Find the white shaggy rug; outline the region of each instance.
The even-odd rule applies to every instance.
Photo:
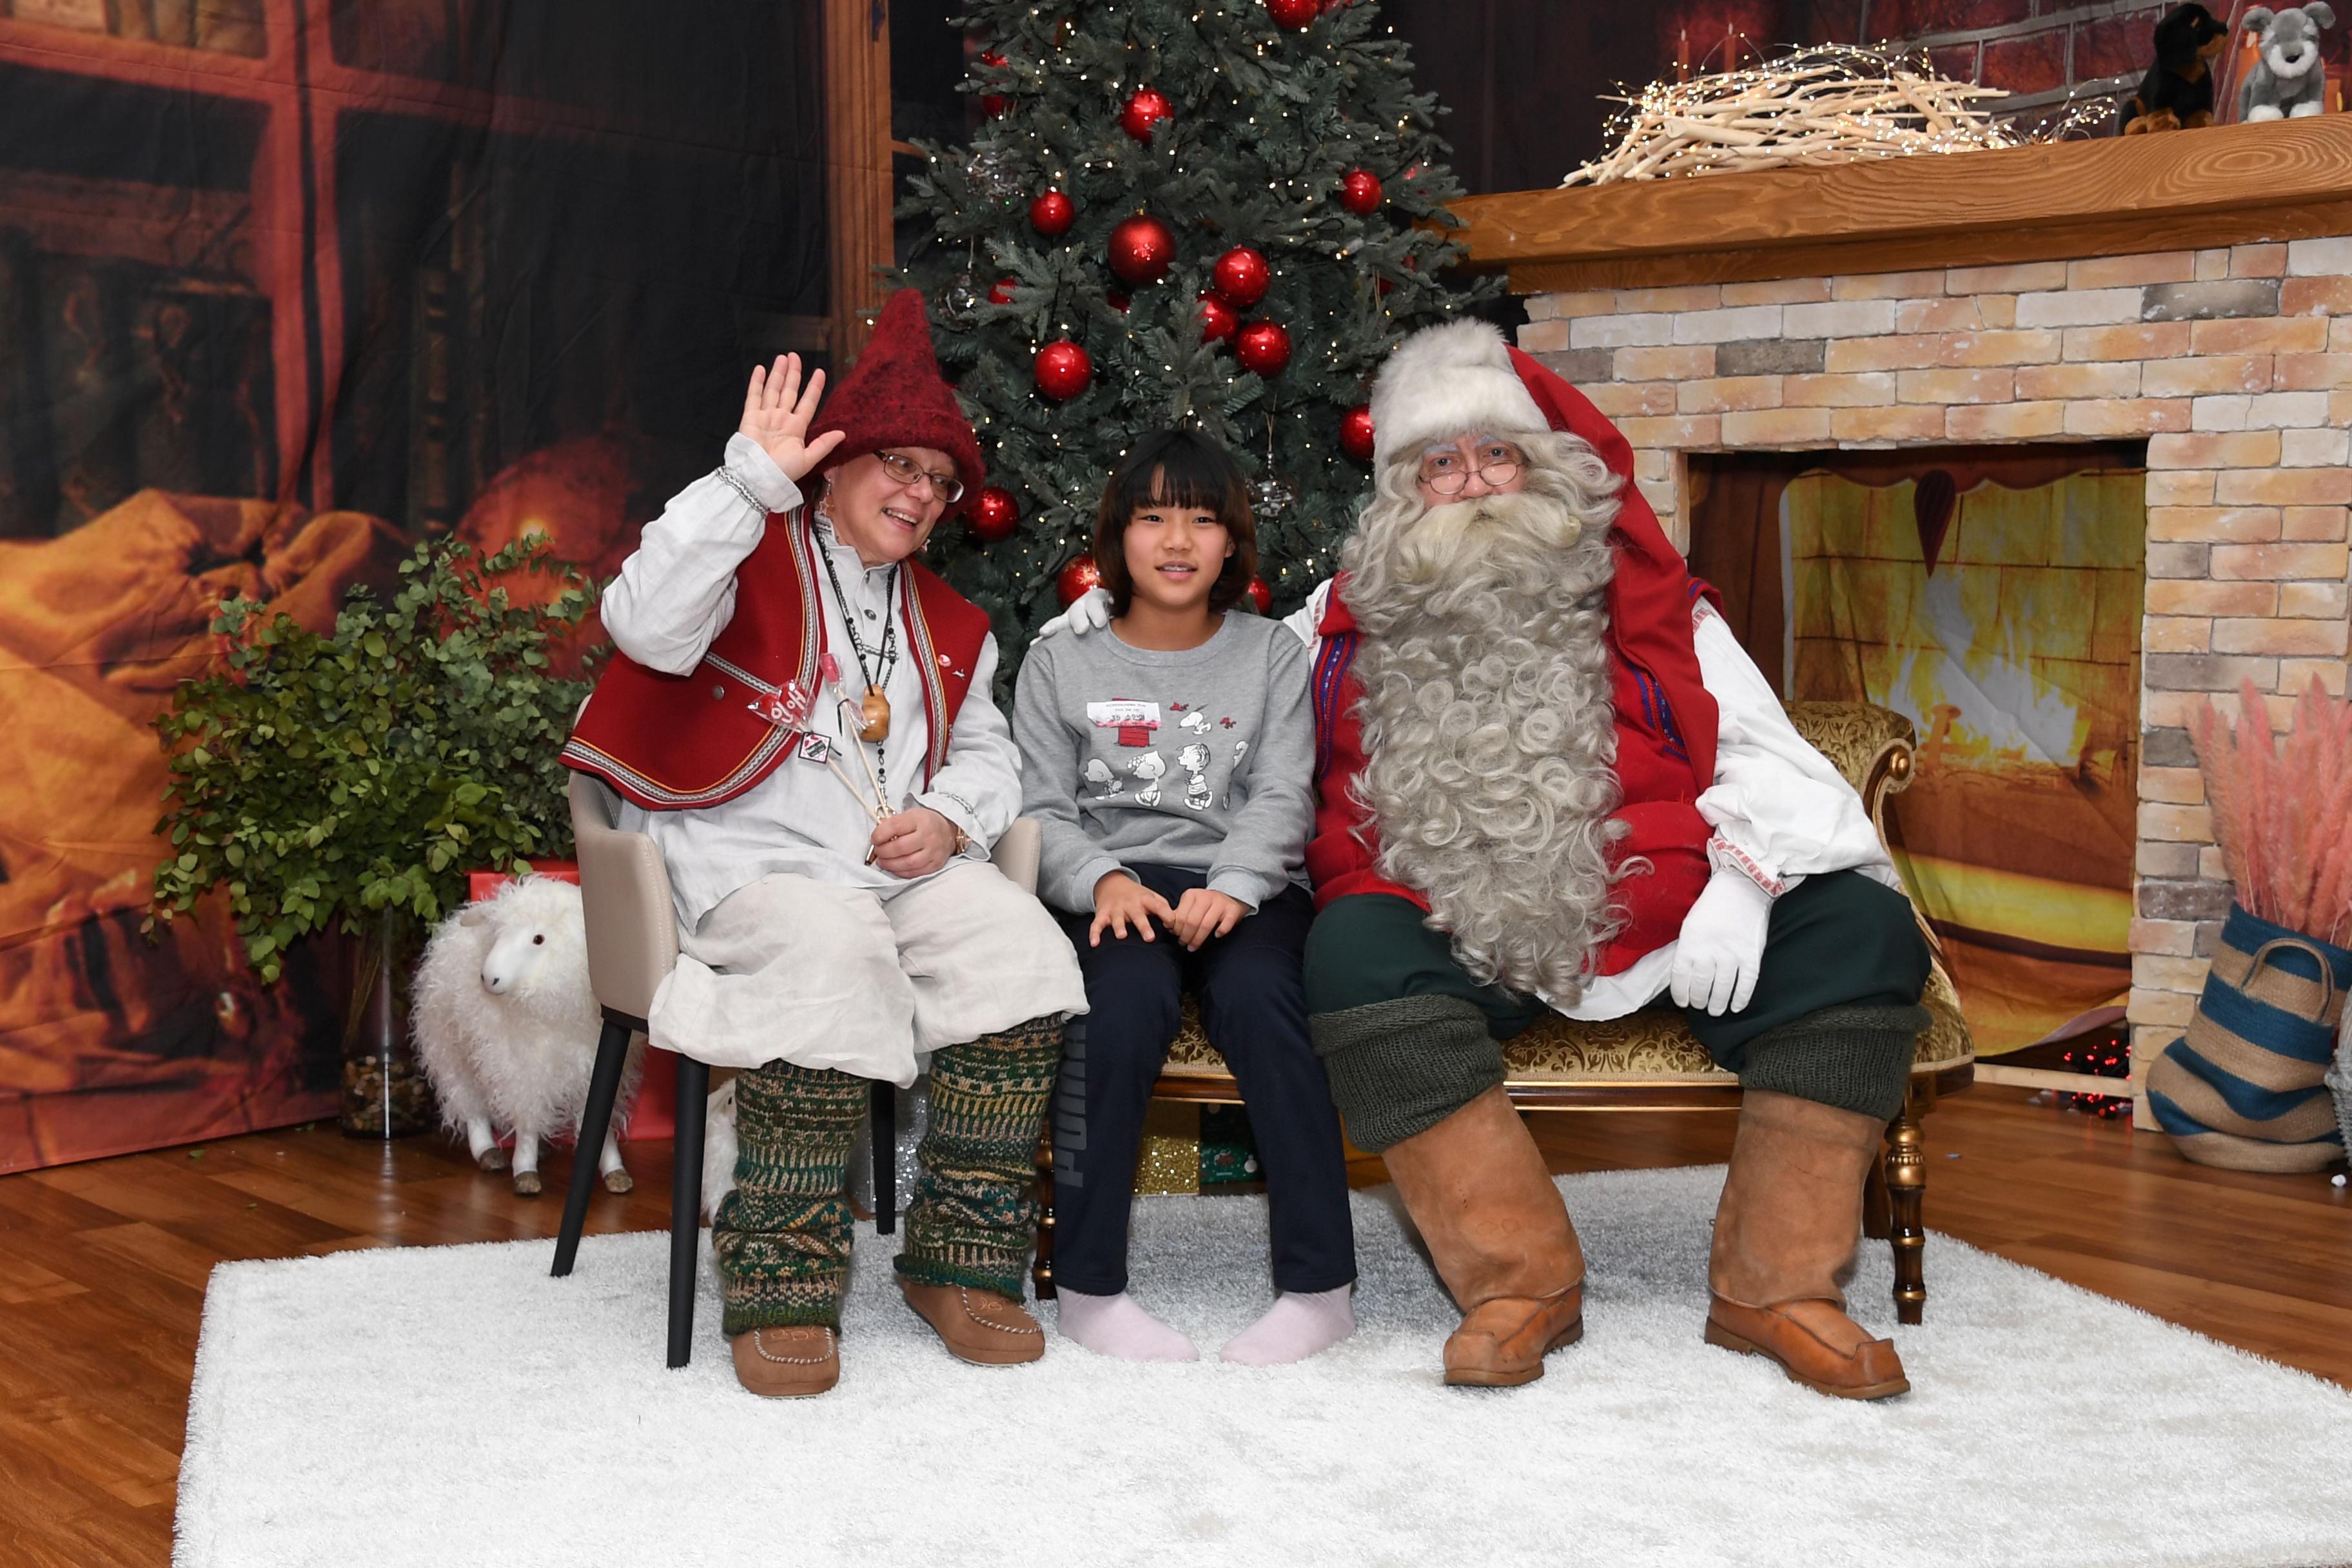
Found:
[[[2314,1564],[2352,1561],[2352,1395],[1938,1236],[1928,1247],[1928,1323],[1898,1335],[1914,1393],[1870,1406],[1814,1396],[1765,1363],[1702,1344],[1704,1256],[1720,1167],[1564,1178],[1591,1258],[1586,1338],[1519,1391],[1446,1390],[1437,1351],[1454,1316],[1382,1189],[1354,1199],[1362,1279],[1354,1340],[1292,1369],[1123,1365],[1056,1341],[1038,1365],[989,1370],[954,1363],[889,1286],[887,1240],[861,1226],[840,1387],[818,1400],[762,1403],[734,1384],[707,1269],[693,1365],[664,1369],[664,1236],[589,1237],[571,1279],[548,1278],[551,1242],[384,1250],[222,1266],[212,1278],[193,1387],[179,1501],[177,1561],[188,1568],[560,1562],[625,1564]],[[1263,1199],[1173,1196],[1138,1204],[1134,1289],[1210,1351],[1266,1301]],[[1852,1290],[1865,1326],[1892,1330],[1885,1248],[1866,1244]]]

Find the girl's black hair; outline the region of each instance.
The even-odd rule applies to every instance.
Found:
[[[1244,597],[1257,570],[1257,545],[1243,473],[1229,453],[1218,443],[1195,430],[1171,429],[1152,431],[1135,441],[1107,485],[1100,503],[1092,550],[1104,586],[1111,595],[1113,615],[1126,615],[1134,591],[1124,560],[1124,534],[1136,511],[1153,505],[1210,510],[1225,529],[1234,547],[1212,588],[1207,605],[1213,614],[1228,610]]]

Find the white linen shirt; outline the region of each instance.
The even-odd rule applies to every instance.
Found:
[[[1713,830],[1708,854],[1716,875],[1744,875],[1776,898],[1808,876],[1851,868],[1899,891],[1903,887],[1858,794],[1827,759],[1799,734],[1768,681],[1718,614],[1703,601],[1694,606],[1694,641],[1703,685],[1718,704],[1717,749],[1713,784],[1697,797],[1696,808]],[[1645,954],[1624,971],[1588,981],[1579,1005],[1559,1011],[1581,1021],[1602,1021],[1630,1015],[1668,991],[1678,942],[1670,942]],[[1320,656],[1317,629],[1328,605],[1330,584],[1327,579],[1286,622]]]
[[[926,790],[921,776],[929,739],[921,681],[900,623],[898,657],[882,688],[892,710],[889,734],[879,745],[858,742],[854,720],[823,692],[806,727],[832,740],[835,762],[856,793],[826,764],[791,754],[751,790],[717,805],[653,812],[624,801],[618,826],[652,837],[664,854],[678,919],[688,932],[728,895],[770,874],[787,872],[871,891],[886,900],[913,883],[866,862],[875,825],[872,785],[857,752],[884,773],[892,811],[913,802],[937,811],[971,837],[968,857],[981,859],[1018,814],[1021,768],[1008,722],[991,698],[999,651],[992,634],[985,637],[941,767]],[[764,538],[768,512],[790,512],[803,505],[802,492],[758,444],[739,433],[727,443],[724,467],[762,502],[763,511],[716,473],[696,480],[670,500],[601,599],[603,623],[622,653],[650,668],[678,676],[691,673],[735,613],[736,571]],[[870,569],[819,520],[816,541],[832,563],[871,658],[912,584],[904,572],[893,595],[889,565]],[[815,592],[852,708],[865,689],[832,582],[818,572]]]

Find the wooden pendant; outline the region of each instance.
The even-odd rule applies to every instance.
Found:
[[[860,708],[863,722],[859,732],[862,740],[870,743],[880,743],[887,738],[890,727],[891,707],[887,698],[877,689],[869,688],[861,701]]]

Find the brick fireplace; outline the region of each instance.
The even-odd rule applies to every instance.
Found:
[[[2347,521],[2352,507],[2352,123],[2332,118],[2158,137],[1477,199],[1465,205],[1475,258],[1506,268],[1530,317],[1518,339],[1616,419],[1637,450],[1637,480],[1683,548],[1690,548],[1687,473],[1693,454],[2145,440],[2147,454],[2146,602],[2140,638],[2141,733],[2129,1011],[2136,1091],[2146,1064],[2185,1024],[2229,897],[2185,724],[2209,693],[2227,710],[2247,678],[2279,708],[2313,679],[2344,691],[2347,652]]]

